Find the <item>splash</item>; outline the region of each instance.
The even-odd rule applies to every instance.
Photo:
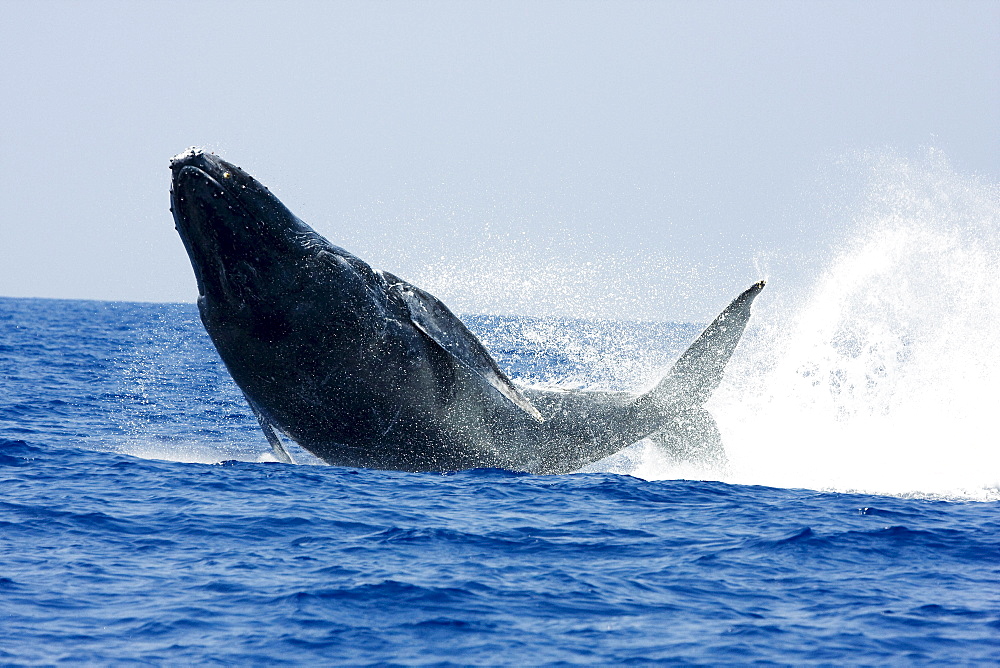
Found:
[[[646,441],[587,469],[627,473],[648,479],[678,478],[719,479],[735,483],[944,498],[1000,500],[1000,441],[995,423],[1000,383],[1000,299],[1000,186],[957,173],[939,151],[931,151],[919,161],[882,154],[861,154],[853,163],[868,171],[867,197],[851,221],[848,236],[810,286],[792,286],[772,274],[742,344],[728,367],[726,379],[708,405],[718,423],[731,463],[725,473],[672,462]]]
[[[854,221],[852,234],[813,286],[799,295],[775,277],[770,310],[766,299],[710,408],[718,421],[732,463],[727,481],[788,487],[976,498],[1000,498],[1000,444],[995,421],[1000,383],[1000,300],[1000,187],[957,174],[940,152],[933,151],[917,162],[889,156],[863,156],[872,174],[866,203]]]

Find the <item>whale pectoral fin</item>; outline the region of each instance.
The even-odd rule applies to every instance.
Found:
[[[397,282],[391,286],[390,291],[399,296],[406,306],[411,322],[425,335],[463,366],[481,377],[504,396],[538,422],[544,421],[540,413],[503,372],[486,349],[476,337],[441,301],[428,293],[388,274]]]
[[[271,447],[274,455],[278,461],[288,464],[295,464],[295,461],[284,447],[269,421],[263,416],[252,401],[244,395],[247,401],[258,421],[261,427],[266,439]]]
[[[266,438],[272,449],[272,451],[278,461],[288,464],[296,464],[296,462],[284,447],[271,425],[265,420],[263,420],[258,416],[259,421]]]

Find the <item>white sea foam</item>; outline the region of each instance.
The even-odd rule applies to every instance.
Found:
[[[144,459],[188,463],[215,464],[228,460],[236,460],[254,462],[263,462],[276,461],[270,454],[246,450],[236,450],[223,444],[211,441],[179,440],[163,440],[152,438],[134,438],[125,443],[120,444],[115,448],[117,452]]]
[[[1000,299],[1000,187],[956,173],[938,151],[917,162],[883,155],[863,158],[872,174],[867,202],[854,221],[852,234],[828,266],[818,267],[816,284],[799,291],[774,276],[758,304],[743,344],[730,364],[725,381],[709,405],[718,422],[731,462],[731,470],[719,476],[730,482],[849,491],[1000,499],[1000,444],[995,420],[1000,403]],[[638,462],[628,472],[652,479],[688,474],[656,460],[651,448],[640,446],[627,455]]]

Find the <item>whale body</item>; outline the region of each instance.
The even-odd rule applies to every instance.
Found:
[[[215,155],[192,149],[172,158],[171,211],[196,275],[200,318],[230,373],[243,392],[277,458],[292,463],[279,433],[331,465],[414,471],[449,471],[485,467],[549,474],[571,472],[648,437],[674,451],[717,462],[725,459],[715,422],[703,407],[717,386],[749,319],[751,303],[763,287],[762,281],[743,292],[700,335],[653,389],[645,393],[549,390],[521,387],[508,377],[473,333],[437,298],[387,271],[380,271],[322,237],[288,210],[268,189],[238,167]]]

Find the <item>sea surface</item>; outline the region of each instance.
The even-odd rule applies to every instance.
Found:
[[[570,476],[536,476],[497,470],[416,474],[328,467],[293,447],[298,466],[275,463],[252,415],[213,349],[192,306],[1,298],[0,303],[0,664],[209,665],[376,664],[380,665],[707,664],[913,664],[990,665],[1000,662],[1000,511],[992,469],[928,486],[934,472],[956,469],[937,460],[882,467],[880,449],[902,447],[879,429],[897,404],[878,404],[872,378],[905,395],[907,369],[887,369],[882,345],[860,384],[851,385],[851,365],[837,367],[828,349],[810,364],[795,362],[784,385],[776,381],[804,344],[761,367],[752,359],[769,329],[751,330],[713,407],[731,455],[729,470],[703,471],[665,460],[647,443]],[[466,319],[507,369],[522,382],[582,387],[637,388],[652,382],[699,331],[698,325],[478,316]],[[797,421],[789,408],[801,378],[810,389],[818,375],[836,407],[825,424],[811,394],[800,400],[808,422]],[[760,394],[739,412],[738,398],[761,384],[771,388],[765,406]],[[831,347],[858,364],[857,338]],[[770,441],[760,439],[763,419],[773,421]],[[902,366],[922,358],[916,349],[899,362]],[[957,457],[979,450],[952,444]],[[852,453],[845,466],[832,451]]]

